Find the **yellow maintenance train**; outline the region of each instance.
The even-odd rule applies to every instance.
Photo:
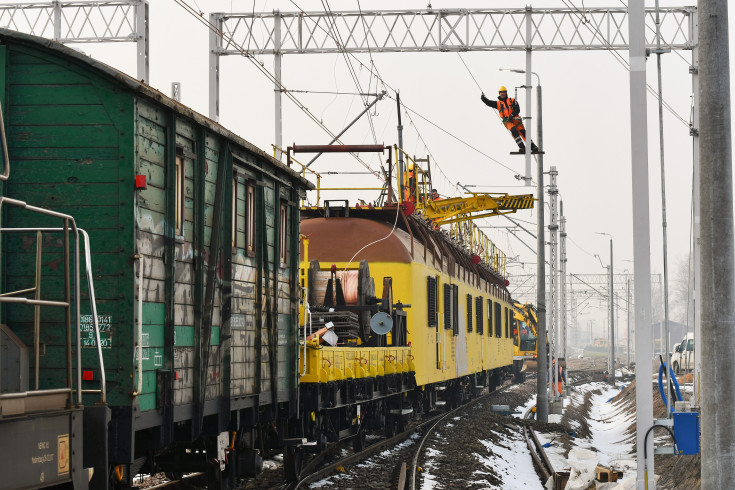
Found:
[[[395,190],[389,181],[386,187],[387,200],[384,205],[349,206],[348,201],[325,201],[323,205],[301,208],[303,313],[301,317],[300,390],[304,434],[321,442],[353,437],[358,449],[364,443],[364,428],[384,426],[388,434],[403,426],[412,415],[444,405],[453,406],[482,389],[498,385],[513,368],[515,315],[505,270],[505,256],[472,222],[473,217],[503,214],[534,206],[532,196],[475,194],[468,198],[432,199],[430,173],[407,155],[408,165],[399,175]],[[289,147],[289,157],[295,152],[320,151],[325,147],[296,147]],[[399,204],[391,199],[392,195],[404,197]],[[372,151],[392,150],[380,146]]]

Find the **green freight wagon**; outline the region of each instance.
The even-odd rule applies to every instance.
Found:
[[[85,278],[81,278],[81,317],[73,316],[71,359],[76,359],[76,335],[81,345],[81,387],[74,375],[72,390],[84,389],[84,466],[95,468],[91,487],[128,486],[136,473],[164,471],[172,475],[195,469],[209,473],[210,485],[230,486],[238,476],[256,471],[260,462],[257,449],[267,446],[269,437],[283,438],[288,432],[287,421],[297,411],[297,351],[299,238],[298,203],[311,185],[294,171],[230,131],[137,80],[56,42],[0,29],[0,99],[5,121],[11,177],[2,186],[3,196],[73,216],[77,226],[89,234],[97,315],[94,323]],[[19,376],[36,377],[33,359],[38,358],[39,389],[67,387],[67,343],[63,310],[41,307],[39,335],[34,336],[34,306],[13,303],[3,305],[1,323],[27,349],[28,365]],[[37,250],[41,249],[41,297],[55,299],[63,293],[64,243],[59,234],[47,232],[39,245],[35,234],[2,234],[2,291],[17,291],[34,284]],[[60,222],[7,205],[1,218],[3,227],[53,227]],[[98,350],[104,361],[106,403],[101,403],[102,382]],[[0,460],[0,475],[10,470]],[[12,389],[4,381],[0,390]]]

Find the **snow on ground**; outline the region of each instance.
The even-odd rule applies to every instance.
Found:
[[[492,458],[475,455],[484,466],[491,469],[503,479],[502,490],[512,490],[520,488],[544,489],[535,471],[531,457],[521,433],[513,433],[511,437],[501,434],[502,443],[481,441],[493,454]]]
[[[614,388],[602,381],[578,386],[569,396],[564,398],[564,409],[583,405],[586,393],[600,391],[590,397],[589,403],[589,414],[587,422],[592,434],[590,438],[577,437],[574,441],[577,447],[591,450],[598,454],[601,465],[610,466],[623,471],[626,475],[635,474],[636,468],[636,460],[634,454],[634,440],[625,434],[634,421],[635,413],[627,413],[622,403],[614,403],[610,400],[619,393],[622,383]],[[555,443],[556,434],[536,433],[542,444],[550,444],[545,450],[555,470],[569,470],[570,464],[566,457],[567,451],[560,445]],[[518,410],[524,413],[537,402],[535,394]],[[549,414],[549,422],[561,422],[561,415]],[[579,428],[579,423],[571,422],[572,430]],[[523,442],[523,451],[530,458]],[[518,463],[515,467],[522,466]],[[516,416],[522,418],[522,414]]]
[[[596,450],[600,455],[600,464],[607,466],[623,467],[626,474],[630,468],[636,468],[635,456],[633,456],[634,442],[626,436],[626,432],[635,420],[635,412],[627,413],[622,405],[607,401],[619,393],[619,389],[602,383],[596,383],[588,385],[592,391],[596,386],[602,390],[601,394],[592,396],[589,422],[592,433],[591,449]]]
[[[436,462],[437,457],[441,454],[441,452],[431,447],[427,447],[426,449],[424,465],[422,466],[423,472],[421,478],[421,487],[425,489],[432,490],[437,487],[435,477],[432,472],[438,470],[439,466]]]

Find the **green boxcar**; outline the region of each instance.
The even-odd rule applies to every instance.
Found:
[[[298,202],[310,184],[289,168],[221,126],[130,77],[58,43],[0,29],[0,102],[4,111],[12,175],[3,188],[4,196],[71,215],[90,236],[95,287],[111,419],[109,426],[109,469],[125,482],[141,467],[154,470],[151,454],[161,455],[158,467],[166,468],[166,450],[174,442],[188,443],[200,436],[238,431],[242,436],[266,420],[275,420],[297,410]],[[44,389],[64,384],[65,337],[62,312],[43,309],[39,376]],[[7,289],[21,289],[34,281],[35,239],[25,235],[4,237],[2,280]],[[47,233],[42,249],[43,297],[58,298],[62,282],[62,251],[59,236]],[[101,382],[89,303],[82,303],[81,334],[85,389],[98,389]],[[33,346],[33,306],[7,305],[2,319],[26,345]],[[60,226],[8,207],[3,218],[4,226]],[[85,395],[85,406],[97,403],[99,395]],[[86,281],[82,281],[82,296],[86,299]],[[138,294],[142,270],[142,296]]]

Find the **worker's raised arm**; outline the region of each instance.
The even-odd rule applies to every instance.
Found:
[[[482,102],[491,107],[497,109],[497,103],[498,102],[487,99],[482,93],[481,98]]]

